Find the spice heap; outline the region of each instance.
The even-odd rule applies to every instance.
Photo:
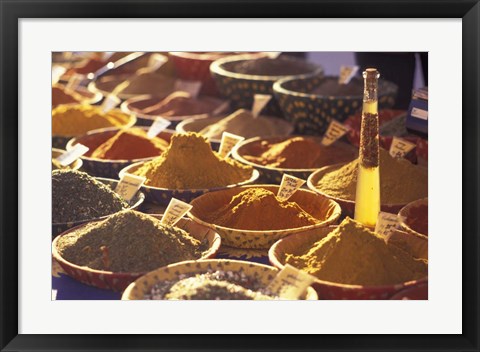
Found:
[[[277,143],[273,143],[266,141],[261,141],[251,147],[249,152],[248,150],[241,156],[247,160],[257,164],[276,168],[297,169],[308,169],[317,168],[338,163],[342,163],[350,161],[356,157],[357,153],[351,148],[343,144],[334,144],[330,146],[323,146],[318,139],[306,137],[294,137]]]
[[[222,187],[229,185],[236,184],[250,179],[252,172],[252,168],[243,165],[229,158],[223,159],[213,152],[210,145],[205,138],[195,133],[182,134],[174,135],[168,148],[161,156],[146,163],[133,173],[147,178],[146,185],[162,188],[175,189],[202,189]]]
[[[292,60],[279,57],[275,59],[267,58],[262,58],[251,60],[240,61],[234,65],[232,71],[239,73],[253,75],[274,76],[295,75],[304,74],[312,72],[312,67],[300,61]]]
[[[320,84],[308,93],[315,94],[325,96],[363,96],[363,82],[358,79],[353,79],[347,84],[338,84],[338,78],[325,78]]]
[[[427,261],[415,258],[396,246],[390,245],[379,235],[374,233],[359,223],[347,217],[340,225],[323,239],[315,243],[309,248],[304,248],[298,251],[299,255],[287,254],[285,259],[287,263],[311,274],[322,280],[336,283],[371,286],[388,285],[397,284],[426,277],[428,273],[428,266]]]
[[[428,237],[428,204],[422,204],[410,209],[408,216],[405,220],[406,225],[407,225],[413,230]]]
[[[204,215],[204,220],[211,223],[230,228],[246,230],[277,230],[302,227],[316,224],[322,222],[308,213],[295,202],[287,201],[280,201],[273,192],[263,188],[249,188],[233,197],[229,203],[210,213]]]
[[[285,127],[284,127],[278,123],[278,119],[259,117],[255,118],[250,111],[244,109],[240,109],[219,121],[202,129],[199,133],[207,138],[211,140],[217,140],[221,139],[223,132],[227,132],[242,136],[246,138],[249,138],[257,136],[269,136],[281,134],[286,134]]]
[[[121,86],[117,91],[118,94],[139,95],[147,94],[157,96],[166,96],[172,92],[174,85],[174,79],[172,78],[156,72],[142,72],[144,73],[137,74],[131,77],[126,81],[119,82]]]
[[[124,200],[106,185],[96,180],[84,172],[69,170],[54,170],[52,173],[52,223],[62,223],[73,222],[97,218],[117,212],[130,206]]]
[[[61,256],[68,261],[77,265],[86,266],[93,269],[117,272],[134,272],[138,273],[147,272],[163,266],[182,261],[200,259],[206,246],[183,230],[178,228],[164,226],[156,218],[131,210],[127,210],[115,214],[100,222],[92,223],[61,237],[58,241],[57,248]]]
[[[52,114],[52,131],[53,135],[72,136],[80,135],[92,130],[102,128],[126,125],[129,121],[130,117],[117,109],[110,110],[106,113],[99,107],[88,105],[80,105],[61,105],[53,109]]]
[[[142,129],[138,128],[132,128],[130,129],[122,129],[113,136],[99,146],[88,155],[94,158],[112,160],[133,160],[157,156],[167,149],[168,144],[165,140],[158,138],[149,139],[146,132]]]
[[[428,173],[425,168],[411,164],[408,160],[402,159],[392,158],[386,150],[380,148],[380,191],[382,204],[405,204],[418,199],[428,196]],[[315,186],[321,191],[331,196],[348,200],[355,200],[358,166],[358,159],[351,162],[324,175]]]
[[[58,85],[52,87],[52,108],[54,108],[59,105],[64,104],[70,104],[77,103],[81,102],[84,98],[79,94],[75,92],[69,92],[65,90],[64,86],[60,86]]]
[[[172,281],[164,280],[153,286],[150,293],[145,295],[144,299],[159,300],[165,299],[170,300],[264,300],[275,299],[272,293],[266,289],[260,280],[249,277],[241,271],[213,271],[200,274],[187,275],[183,274],[179,276],[179,280]]]

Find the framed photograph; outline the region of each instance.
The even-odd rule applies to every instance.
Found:
[[[51,350],[337,350],[426,350],[479,351],[478,339],[478,156],[480,4],[474,0],[456,1],[309,2],[145,1],[0,1],[2,18],[1,61],[1,126],[0,345],[2,351]]]

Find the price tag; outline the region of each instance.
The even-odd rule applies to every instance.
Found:
[[[101,54],[101,59],[102,61],[106,61],[110,59],[110,57],[115,53],[112,51],[107,51],[102,53]]]
[[[267,54],[266,54],[268,58],[273,59],[277,59],[282,52],[267,52]]]
[[[193,206],[189,204],[179,200],[175,198],[172,198],[162,218],[161,223],[163,225],[174,226],[188,211],[192,209]]]
[[[66,86],[65,85],[65,90],[73,91],[77,90],[76,89],[85,78],[85,76],[81,74],[75,73],[74,73],[69,80]]]
[[[142,176],[138,176],[126,173],[122,177],[120,181],[115,189],[115,192],[128,202],[130,201],[145,182],[146,178]]]
[[[156,54],[152,54],[154,55],[151,55],[148,62],[148,66],[147,66],[151,72],[153,72],[157,70],[166,63],[168,59],[167,60],[164,56]]]
[[[304,294],[307,289],[316,279],[312,276],[305,272],[299,270],[288,264],[277,274],[277,275],[268,286],[267,289],[271,291],[272,293],[277,294],[280,298],[294,300],[300,298]]]
[[[57,84],[60,79],[62,75],[66,72],[66,68],[62,66],[58,65],[54,65],[52,68],[52,85]]]
[[[121,100],[115,95],[113,94],[109,94],[105,99],[103,103],[102,104],[102,109],[104,113],[107,113],[109,111],[113,109],[120,104]]]
[[[235,146],[238,143],[244,140],[244,137],[238,136],[228,132],[223,132],[221,142],[219,149],[219,153],[220,157],[227,158],[231,151]]]
[[[384,212],[379,212],[374,232],[384,236],[385,237],[389,236],[393,230],[395,230],[397,226],[398,222],[398,215]]]
[[[333,119],[330,124],[321,142],[324,146],[329,146],[342,137],[351,129],[349,127]]]
[[[150,127],[147,133],[147,138],[151,139],[155,137],[161,132],[167,128],[171,123],[171,121],[161,117],[157,117]]]
[[[338,83],[341,84],[348,84],[358,71],[359,70],[359,66],[348,66],[342,65],[340,68],[339,80]]]
[[[72,163],[87,152],[89,149],[88,147],[79,143],[74,145],[72,149],[71,149],[65,153],[57,157],[56,159],[62,166],[66,166]]]
[[[286,174],[283,174],[281,184],[278,191],[277,196],[281,201],[285,201],[289,199],[306,181],[302,179]]]
[[[190,94],[193,98],[197,97],[200,91],[202,84],[202,82],[198,81],[192,81],[176,80],[174,86],[174,90],[179,91],[184,91]]]
[[[415,144],[408,141],[397,137],[393,137],[389,152],[392,157],[397,158],[402,158],[417,146]]]
[[[254,95],[254,100],[252,108],[252,114],[255,118],[259,116],[260,113],[271,99],[272,97],[271,95],[257,94]]]

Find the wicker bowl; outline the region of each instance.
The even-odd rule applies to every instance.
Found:
[[[419,207],[423,207],[428,206],[428,198],[423,198],[408,204],[400,210],[398,214],[399,218],[399,222],[402,229],[409,233],[413,235],[424,239],[428,239],[428,234],[421,233],[414,229],[408,224],[410,219],[415,213]]]

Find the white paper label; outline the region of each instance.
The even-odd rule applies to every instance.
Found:
[[[323,138],[321,143],[325,146],[329,146],[342,137],[351,129],[349,127],[333,119],[330,124]]]
[[[73,146],[73,148],[61,155],[56,158],[56,159],[62,166],[66,166],[72,163],[87,152],[89,149],[88,147],[79,143]]]
[[[109,94],[105,99],[103,103],[102,104],[102,109],[104,113],[106,113],[119,105],[121,101],[117,96],[113,94]]]
[[[102,61],[106,61],[110,59],[110,57],[115,53],[112,51],[106,51],[101,54],[101,57]]]
[[[75,91],[76,89],[85,78],[85,76],[81,74],[75,73],[74,73],[69,80],[65,88],[67,90],[71,91]]]
[[[150,127],[147,133],[147,138],[151,139],[155,137],[161,132],[167,128],[171,123],[171,121],[161,117],[157,117]]]
[[[398,222],[398,215],[384,212],[379,212],[374,232],[384,236],[388,236],[397,226]]]
[[[316,279],[312,276],[305,272],[299,270],[288,264],[285,265],[285,266],[277,275],[268,286],[267,289],[273,293],[278,295],[281,299],[289,299],[294,300],[300,298],[304,294],[307,289]]]
[[[270,95],[259,94],[255,94],[254,96],[254,100],[252,108],[252,114],[254,117],[258,117],[261,112],[270,100],[271,100],[272,96]]]
[[[421,109],[417,108],[413,107],[415,108],[412,108],[411,115],[418,118],[425,120],[428,120],[428,111]]]
[[[283,174],[281,184],[278,191],[277,196],[280,200],[281,201],[286,201],[307,181],[287,174]]]
[[[359,66],[348,66],[342,65],[340,68],[339,80],[338,83],[341,84],[348,84],[358,71],[359,70]]]
[[[238,136],[234,134],[227,132],[223,132],[220,146],[219,151],[219,152],[220,157],[227,158],[231,151],[235,146],[236,144],[244,140],[244,137]]]
[[[115,189],[115,192],[128,202],[132,199],[145,182],[146,178],[142,176],[138,176],[126,173],[125,173]]]
[[[192,81],[176,80],[174,86],[174,90],[179,91],[183,91],[189,93],[195,99],[198,95],[202,86],[202,82],[198,81]]]
[[[402,158],[412,150],[416,147],[416,144],[410,142],[403,139],[397,137],[393,137],[389,152],[392,157],[397,158]]]
[[[161,224],[165,225],[174,226],[188,211],[192,209],[193,206],[189,204],[179,200],[175,198],[172,198],[161,220]]]
[[[169,60],[165,58],[165,57],[161,55],[154,54],[150,56],[148,64],[148,67],[151,72],[153,72],[157,70],[162,66]]]
[[[52,67],[52,85],[57,84],[60,79],[62,75],[66,72],[66,68],[62,66],[58,65],[56,65]]]
[[[280,51],[278,52],[267,52],[267,54],[266,54],[268,58],[273,59],[275,59],[279,57],[279,56],[282,52]]]

